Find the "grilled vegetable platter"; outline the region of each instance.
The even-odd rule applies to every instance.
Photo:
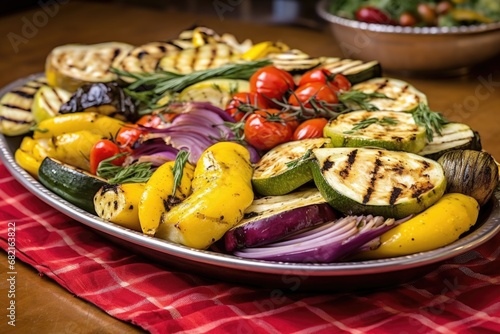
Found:
[[[283,43],[274,41],[239,41],[234,35],[217,33],[206,27],[195,27],[182,32],[174,40],[153,42],[138,46],[115,42],[86,45],[73,44],[56,47],[47,57],[44,72],[5,92],[0,100],[0,130],[6,140],[19,140],[12,161],[45,189],[108,226],[118,226],[144,244],[148,240],[233,258],[284,263],[329,264],[399,258],[446,248],[477,229],[481,215],[497,205],[495,195],[499,182],[498,166],[493,157],[481,148],[480,135],[466,124],[451,122],[429,107],[426,96],[417,88],[399,79],[384,77],[379,63],[331,57],[314,57]]]

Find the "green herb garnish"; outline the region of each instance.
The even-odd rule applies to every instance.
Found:
[[[271,60],[262,60],[245,62],[228,64],[215,68],[197,71],[187,74],[181,74],[165,71],[160,71],[152,73],[134,73],[121,70],[114,68],[110,70],[119,76],[131,78],[136,80],[128,86],[126,92],[131,96],[137,98],[141,101],[148,99],[154,102],[158,101],[163,94],[170,91],[178,92],[191,85],[201,81],[214,78],[235,79],[247,79],[260,68],[271,64]]]
[[[432,111],[427,104],[421,103],[416,107],[410,111],[416,124],[425,127],[426,135],[428,142],[432,142],[433,140],[434,133],[441,135],[441,131],[444,125],[450,123],[445,119],[441,113]]]
[[[115,155],[100,162],[97,171],[97,175],[108,180],[106,181],[111,184],[130,183],[139,183],[146,182],[152,175],[151,162],[140,162],[134,163],[125,167],[112,164],[112,161],[126,154],[127,153],[120,153]]]
[[[375,117],[371,117],[366,119],[365,119],[354,125],[352,129],[348,131],[344,131],[345,134],[351,134],[356,132],[356,131],[364,129],[373,124],[388,125],[394,125],[398,124],[398,122],[395,118],[391,117],[387,117],[379,118]]]
[[[173,169],[174,181],[172,194],[176,194],[176,190],[179,186],[181,182],[183,174],[184,167],[189,157],[189,152],[182,150],[180,150],[177,155],[175,160]]]
[[[305,153],[304,155],[297,159],[290,161],[286,163],[286,167],[290,169],[295,167],[301,163],[308,160],[312,159],[312,150],[310,149],[308,149]]]
[[[343,92],[343,93],[339,94],[339,101],[347,105],[352,104],[356,105],[360,109],[371,111],[380,110],[375,106],[368,101],[373,98],[379,98],[392,99],[381,93],[375,92],[371,93],[367,93],[360,91],[354,90]]]

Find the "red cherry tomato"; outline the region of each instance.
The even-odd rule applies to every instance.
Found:
[[[311,108],[312,106],[311,101],[323,101],[324,103],[333,104],[337,103],[339,101],[334,89],[330,85],[319,82],[312,82],[303,86],[299,86],[290,97],[288,100],[288,104],[295,106],[303,106],[306,108]]]
[[[254,92],[239,92],[234,95],[227,105],[225,111],[230,115],[237,121],[240,121],[244,117],[246,113],[251,112],[257,109],[264,109],[268,108],[268,101],[262,96]]]
[[[102,139],[95,143],[91,150],[90,157],[90,171],[92,174],[96,174],[100,162],[106,159],[110,158],[117,154],[121,153],[121,151],[117,144],[112,141],[108,139]],[[112,160],[112,164],[117,166],[121,166],[125,159],[125,155]]]
[[[365,6],[358,9],[355,13],[356,20],[363,22],[369,23],[388,24],[394,24],[389,15],[384,12],[376,7],[369,6]]]
[[[137,141],[146,131],[138,126],[139,125],[156,128],[165,121],[161,118],[165,116],[169,122],[177,115],[175,114],[166,114],[161,116],[157,115],[145,115],[140,118],[135,124],[127,124],[122,127],[118,133],[115,139],[120,148],[127,151],[131,151],[134,145]]]
[[[245,121],[244,130],[245,140],[251,145],[260,150],[268,150],[280,144],[291,140],[293,133],[293,129],[287,120],[287,115],[283,116],[278,109],[268,109],[266,110],[259,110],[249,116]]]
[[[299,82],[298,87],[303,86],[308,83],[315,82],[319,82],[324,83],[332,81],[332,80],[334,76],[328,69],[323,68],[319,68],[317,69],[309,70],[309,71],[303,74]]]
[[[352,85],[350,81],[344,75],[340,74],[336,74],[334,77],[334,82],[340,91],[347,91],[351,89]]]
[[[341,74],[334,74],[330,71],[324,68],[317,68],[319,69],[314,69],[307,72],[302,76],[299,82],[299,87],[306,85],[308,83],[316,82],[325,83],[329,83],[331,88],[336,91],[340,90],[345,91],[349,90],[351,88],[351,84],[349,80],[345,76]]]
[[[292,75],[288,72],[271,65],[269,65],[260,69],[253,74],[250,79],[250,90],[264,97],[269,100],[271,99],[282,100],[288,91],[294,89],[295,85]]]
[[[323,130],[325,126],[328,122],[328,120],[324,118],[315,118],[304,121],[296,128],[292,137],[292,140],[298,140],[310,138],[319,138],[323,137]]]

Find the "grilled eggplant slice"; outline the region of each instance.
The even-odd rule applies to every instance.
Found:
[[[335,74],[343,74],[353,85],[373,78],[380,77],[382,72],[382,69],[380,65],[377,61],[363,62],[359,60],[332,58],[328,57],[322,59],[322,64],[321,66]]]
[[[266,57],[273,62],[273,65],[279,68],[292,73],[293,74],[297,73],[301,73],[311,69],[317,66],[321,63],[321,59],[316,57],[312,57],[306,53],[296,49],[292,49],[281,53],[276,53],[270,54]]]
[[[134,47],[130,44],[114,42],[87,45],[75,44],[63,45],[55,48],[51,51],[46,60],[45,70],[48,83],[52,86],[64,89],[68,91],[73,92],[86,83],[103,82],[110,82],[117,78],[116,74],[109,70],[113,67],[117,67],[123,59]]]
[[[412,153],[392,151],[373,148],[319,148],[312,151],[317,161],[312,166],[314,182],[325,199],[336,209],[347,215],[357,215],[370,214],[383,216],[387,218],[403,218],[421,212],[433,204],[443,196],[446,188],[446,179],[442,166],[437,162]]]
[[[47,85],[47,82],[44,76],[27,82],[21,86],[14,89],[4,95],[0,100],[0,132],[5,135],[9,136],[13,136],[25,134],[29,132],[31,128],[35,123],[35,119],[31,109],[33,104],[35,93],[42,87]]]
[[[380,78],[374,78],[360,83],[353,86],[352,89],[366,93],[379,93],[383,94],[388,98],[371,98],[366,102],[368,102],[381,110],[406,111],[410,111],[417,107],[421,103],[427,104],[427,96],[405,81],[389,78],[382,77]]]
[[[106,83],[97,83],[87,84],[77,89],[70,99],[60,107],[59,113],[62,114],[87,111],[94,112],[119,119],[124,121],[135,122],[139,116],[136,106],[130,96],[126,95],[122,88],[115,82],[108,82]]]
[[[305,189],[282,196],[268,196],[254,200],[250,207],[245,210],[244,217],[238,225],[227,231],[224,237],[225,248],[229,252],[242,248],[249,247],[253,247],[270,243],[281,239],[295,232],[326,222],[333,221],[336,217],[335,211],[326,202],[318,190],[314,189]]]

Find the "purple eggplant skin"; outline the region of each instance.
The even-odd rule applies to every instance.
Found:
[[[291,234],[310,227],[320,224],[335,220],[337,215],[334,209],[327,203],[314,204],[289,210],[278,214],[238,225],[228,231],[224,236],[224,244],[227,252],[232,252],[237,249],[260,246],[277,241]]]

